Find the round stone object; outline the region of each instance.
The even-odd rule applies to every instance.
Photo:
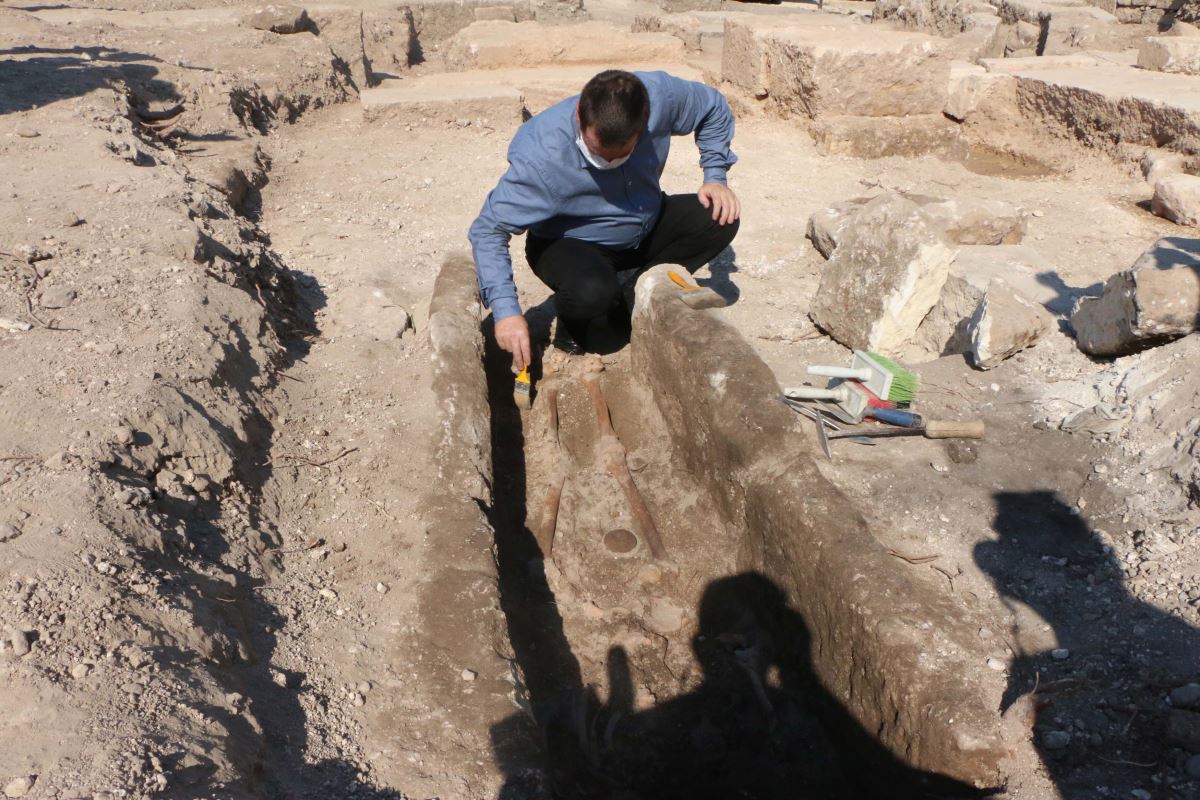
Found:
[[[633,551],[638,544],[638,540],[635,534],[628,530],[624,529],[613,529],[604,534],[603,540],[605,547],[611,552],[617,554],[625,554]]]

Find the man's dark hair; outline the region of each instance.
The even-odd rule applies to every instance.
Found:
[[[647,91],[641,80],[631,73],[619,70],[607,70],[596,75],[587,82],[580,96],[578,107],[581,129],[592,128],[603,147],[616,147],[624,144],[644,130],[649,119],[650,105]]]

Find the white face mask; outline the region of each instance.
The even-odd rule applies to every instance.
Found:
[[[589,164],[597,169],[604,170],[609,170],[618,168],[628,161],[633,152],[621,157],[610,161],[594,153],[586,146],[581,131],[577,136],[576,142],[579,149]]]

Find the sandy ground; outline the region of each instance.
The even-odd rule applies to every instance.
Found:
[[[336,69],[299,83],[305,114],[261,137],[222,106],[194,123],[197,139],[168,147],[131,124],[128,103],[112,73],[90,71],[69,21],[87,27],[103,68],[132,62],[150,78],[186,86],[189,103],[236,80],[220,29],[192,33],[186,48],[153,26],[133,33],[60,10],[50,33],[6,7],[11,28],[0,63],[0,199],[4,286],[0,316],[19,319],[30,307],[47,326],[5,335],[0,388],[0,563],[7,581],[0,697],[0,780],[36,776],[31,797],[195,796],[216,787],[232,796],[314,797],[478,794],[466,777],[447,775],[405,722],[423,711],[409,647],[429,536],[416,504],[431,479],[429,442],[437,431],[429,376],[428,303],[442,257],[467,247],[465,232],[501,172],[511,131],[366,122]],[[923,366],[930,413],[986,419],[990,438],[968,449],[908,438],[870,448],[841,443],[822,468],[866,513],[881,542],[903,556],[939,556],[913,573],[956,598],[1010,679],[1011,701],[1041,684],[1035,736],[1071,731],[1073,745],[1012,766],[1011,797],[1196,797],[1177,750],[1167,755],[1162,731],[1167,691],[1197,675],[1197,554],[1191,510],[1130,504],[1129,497],[1166,491],[1163,475],[1127,475],[1117,450],[1046,427],[1052,415],[1035,401],[1045,384],[1082,382],[1100,369],[1058,333],[986,375],[953,356]],[[739,117],[731,184],[743,202],[743,226],[730,258],[698,276],[736,301],[721,314],[745,334],[785,386],[802,381],[807,363],[844,361],[846,350],[815,332],[805,316],[824,261],[803,235],[809,214],[834,202],[887,189],[937,196],[1007,200],[1030,213],[1028,239],[1070,288],[1090,288],[1176,228],[1139,208],[1148,191],[1133,167],[1076,152],[1063,172],[1035,179],[982,175],[934,157],[869,160],[821,156],[801,124],[752,111]],[[596,557],[579,544],[549,578],[563,616],[563,634],[586,679],[602,677],[611,642],[658,653],[631,701],[639,710],[683,696],[697,684],[692,650],[699,573],[724,555],[698,549],[668,578],[640,573],[632,599],[622,573],[588,572]],[[271,169],[239,214],[205,178],[205,158],[225,153],[222,136],[260,145]],[[605,523],[613,492],[586,484],[564,505],[565,537]],[[700,527],[671,498],[688,481],[665,465],[647,490],[652,506],[679,528]],[[694,144],[678,138],[662,185],[667,192],[694,192],[700,179]],[[517,239],[516,276],[524,307],[547,309],[548,292],[525,266]],[[544,418],[529,416],[530,503],[539,500]],[[627,420],[636,456],[656,465],[654,416]],[[620,354],[609,363],[610,391],[630,405],[644,401]],[[38,300],[49,287],[77,293],[65,307]],[[235,257],[195,259],[196,229],[208,251],[224,247]],[[226,64],[218,81],[199,67],[219,49]],[[600,16],[626,21],[634,6],[615,4]],[[570,407],[584,420],[588,409],[576,385]],[[261,57],[279,67],[309,52]],[[15,58],[28,70],[3,79]]]

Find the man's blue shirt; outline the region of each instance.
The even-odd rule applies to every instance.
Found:
[[[635,72],[647,88],[651,107],[648,123],[628,161],[619,168],[602,171],[589,165],[577,147],[576,96],[550,107],[521,126],[508,150],[509,169],[488,196],[479,215],[469,230],[483,299],[496,320],[520,314],[509,249],[510,237],[527,231],[544,239],[575,238],[619,250],[638,246],[657,220],[663,199],[659,181],[669,154],[671,136],[695,133],[705,182],[725,183],[727,170],[737,159],[730,149],[735,124],[728,104],[719,91],[700,83],[680,79],[663,72]]]

